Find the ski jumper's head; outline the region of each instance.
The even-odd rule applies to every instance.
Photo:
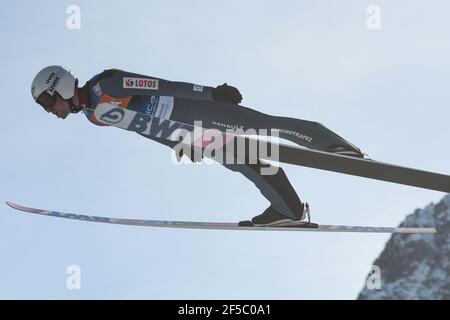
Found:
[[[34,100],[48,112],[55,114],[59,118],[65,119],[70,113],[76,113],[80,111],[77,94],[78,81],[67,68],[60,66],[48,66],[41,70],[35,77],[32,82],[31,91]]]

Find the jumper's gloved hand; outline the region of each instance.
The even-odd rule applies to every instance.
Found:
[[[212,96],[214,100],[227,102],[235,104],[239,104],[242,100],[242,96],[237,88],[227,85],[227,83],[223,83],[225,84],[218,86],[213,90],[212,95]]]
[[[191,150],[186,150],[186,154],[184,151],[185,151],[184,148],[180,147],[181,148],[174,147],[173,149],[178,162],[180,162],[184,154],[185,155],[194,163],[197,162],[201,162],[203,158],[203,155],[201,151],[197,152],[195,151],[196,147],[195,149],[192,145],[190,149]]]

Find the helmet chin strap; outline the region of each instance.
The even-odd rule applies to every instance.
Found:
[[[82,106],[76,106],[73,101],[73,98],[68,99],[70,100],[66,100],[68,101],[71,112],[72,113],[76,113],[80,112],[83,108]]]
[[[76,113],[80,112],[83,108],[83,107],[79,105],[80,106],[75,105],[73,99],[74,97],[71,98],[66,101],[68,101],[71,112],[72,113]],[[78,86],[78,79],[75,79],[75,84],[74,95],[75,97],[76,93]]]

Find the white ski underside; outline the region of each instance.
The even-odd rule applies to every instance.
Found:
[[[265,227],[243,226],[239,226],[238,223],[212,222],[175,221],[155,220],[127,219],[112,218],[68,213],[38,209],[26,207],[7,201],[6,204],[15,209],[26,212],[43,215],[76,220],[135,226],[157,227],[176,228],[199,229],[228,230],[268,231],[293,231],[316,232],[326,232],[381,233],[407,233],[411,234],[420,233],[427,234],[436,232],[436,228],[408,228],[386,227],[350,226],[328,225],[321,225],[317,228],[293,227],[283,227],[269,226]]]

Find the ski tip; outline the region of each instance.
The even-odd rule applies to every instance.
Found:
[[[6,205],[7,205],[12,208],[16,210],[24,211],[25,207],[19,205],[13,202],[9,201],[5,201]]]
[[[15,203],[14,203],[10,201],[5,201],[5,204],[9,206],[10,207],[14,208],[15,207]]]

